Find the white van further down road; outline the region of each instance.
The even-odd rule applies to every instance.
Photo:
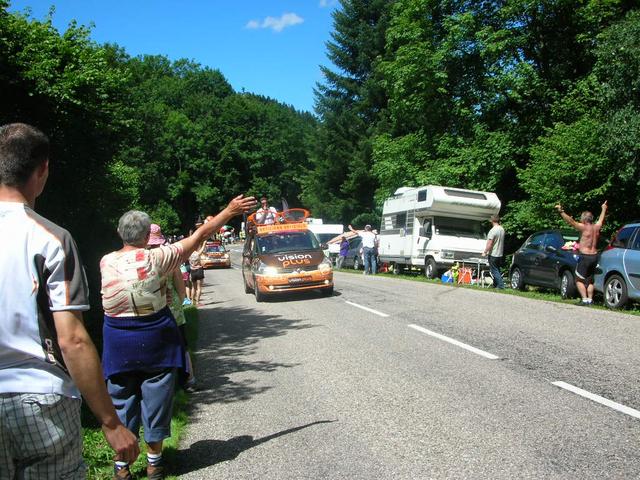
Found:
[[[417,267],[423,269],[428,278],[437,278],[440,272],[448,269],[456,262],[468,261],[478,263],[486,244],[486,236],[490,215],[498,214],[502,204],[495,193],[476,191],[431,185],[415,188],[403,187],[398,189],[395,194],[384,202],[379,242],[379,254],[380,262],[389,264],[396,273],[408,267]],[[486,259],[480,262],[486,264]]]
[[[325,224],[321,218],[307,218],[308,229],[315,234],[318,240],[322,244],[327,244],[328,249],[324,250],[326,257],[336,257],[339,253],[339,244],[328,244],[329,240],[333,239],[338,235],[344,234],[344,226],[341,224]]]

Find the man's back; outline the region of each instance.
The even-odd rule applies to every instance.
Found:
[[[0,350],[0,393],[28,392],[33,393],[57,393],[68,396],[78,397],[79,393],[64,368],[53,323],[52,311],[59,309],[72,310],[89,310],[88,301],[86,297],[86,280],[73,242],[68,232],[42,217],[23,204],[14,202],[0,202],[0,231],[9,233],[0,237]]]
[[[584,254],[597,254],[597,244],[599,237],[601,225],[597,224],[587,223],[579,223],[579,229],[581,233],[580,242],[580,252]]]

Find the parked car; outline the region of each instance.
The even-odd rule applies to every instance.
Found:
[[[579,257],[578,251],[573,249],[573,245],[578,239],[577,232],[566,232],[558,230],[546,230],[532,234],[514,254],[510,268],[510,284],[513,289],[523,290],[528,285],[540,286],[560,291],[562,298],[572,298],[576,295],[575,276],[575,268]]]
[[[600,255],[595,275],[594,286],[596,291],[603,293],[605,305],[611,308],[621,308],[630,300],[640,301],[640,221],[624,225],[614,236],[610,243]]]
[[[348,239],[349,243],[349,249],[342,266],[344,268],[353,268],[356,270],[363,269],[363,259],[361,254],[362,244],[362,238],[358,236],[355,236]]]
[[[215,267],[231,268],[231,264],[230,255],[222,243],[218,241],[208,241],[205,246],[205,249],[201,255],[201,262],[204,269]]]

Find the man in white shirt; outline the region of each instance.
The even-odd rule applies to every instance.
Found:
[[[366,225],[364,230],[355,230],[350,224],[348,227],[350,231],[355,233],[362,238],[364,273],[366,275],[371,274],[375,274],[377,270],[376,250],[377,236],[373,233],[371,225]]]
[[[492,215],[490,219],[492,226],[487,236],[487,242],[482,256],[488,256],[488,260],[491,274],[493,278],[493,286],[498,289],[504,289],[504,283],[500,269],[504,263],[504,241],[505,233],[504,229],[501,225],[500,217],[497,215]]]
[[[274,224],[276,219],[277,211],[274,207],[269,207],[267,198],[263,196],[260,201],[261,201],[261,207],[256,212],[255,216],[257,223],[262,224]]]
[[[89,309],[86,280],[75,243],[67,231],[39,215],[33,210],[36,198],[42,193],[48,177],[49,141],[43,133],[29,125],[18,123],[0,126],[0,231],[8,233],[0,236],[0,412],[0,469],[2,478],[85,478],[80,419],[81,394],[101,424],[106,439],[116,452],[116,457],[134,462],[140,452],[137,439],[119,420],[105,386],[98,354],[84,326],[81,312]]]

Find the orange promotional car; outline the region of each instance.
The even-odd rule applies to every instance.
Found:
[[[289,211],[277,214],[275,223],[267,225],[255,223],[253,216],[249,217],[247,224],[247,235],[243,249],[242,271],[245,293],[254,293],[257,301],[261,302],[268,296],[286,292],[320,289],[326,297],[333,293],[333,274],[331,261],[323,254],[323,247],[313,233],[307,228],[304,213]]]
[[[205,248],[200,257],[201,263],[205,269],[215,267],[231,268],[231,261],[229,253],[221,242],[213,241],[206,242]]]

